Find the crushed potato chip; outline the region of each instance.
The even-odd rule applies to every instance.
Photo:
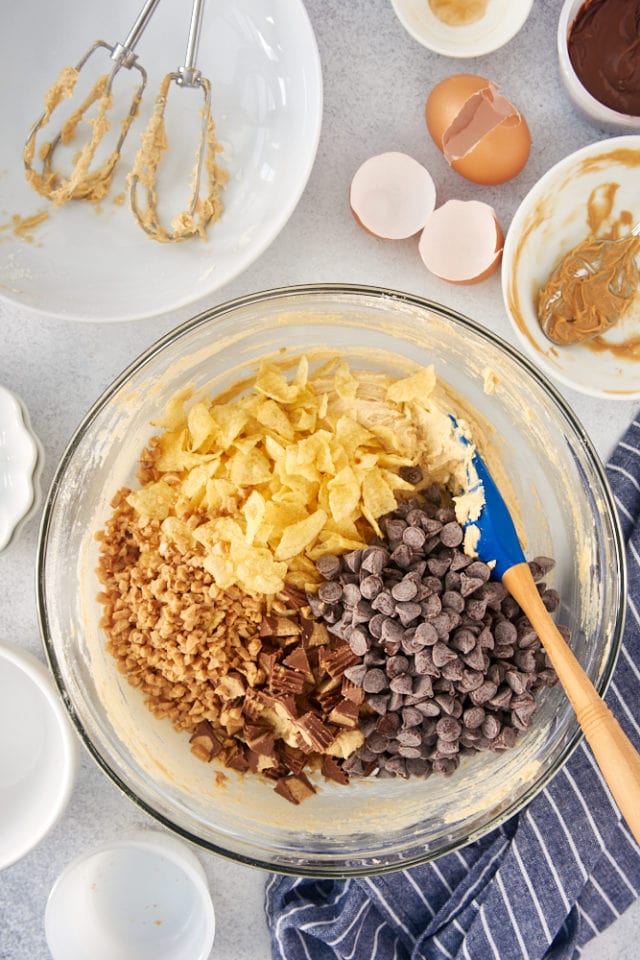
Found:
[[[201,549],[205,566],[221,588],[237,585],[249,593],[277,593],[287,581],[305,590],[319,579],[313,562],[326,553],[340,553],[361,548],[378,528],[378,518],[396,508],[398,494],[415,489],[397,474],[402,465],[419,464],[430,481],[447,484],[455,467],[444,436],[453,433],[446,408],[432,401],[437,386],[434,368],[427,367],[397,381],[380,373],[351,369],[346,362],[330,361],[312,373],[304,356],[289,379],[278,365],[262,362],[251,389],[232,401],[198,400],[185,409],[191,393],[186,389],[173,398],[159,423],[164,429],[147,452],[155,467],[155,479],[128,497],[137,513],[162,521],[163,536],[183,549]]]

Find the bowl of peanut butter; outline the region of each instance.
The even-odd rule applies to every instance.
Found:
[[[640,396],[640,340],[636,334],[640,317],[640,241],[634,230],[640,218],[637,182],[640,169],[640,135],[628,135],[595,142],[562,159],[541,177],[520,204],[508,232],[502,262],[502,287],[505,306],[521,345],[549,377],[591,396],[628,400]]]

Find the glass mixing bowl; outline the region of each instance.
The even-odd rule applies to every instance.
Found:
[[[536,722],[511,751],[465,758],[454,776],[414,780],[369,778],[342,786],[322,781],[320,792],[296,807],[275,794],[271,783],[229,771],[227,781],[217,786],[212,767],[191,755],[186,735],[175,732],[169,721],[155,719],[105,651],[99,620],[96,534],[110,514],[109,499],[124,484],[134,485],[138,456],[154,430],[152,424],[176,390],[190,383],[196,392],[219,392],[251,374],[259,358],[307,354],[315,358],[346,357],[354,365],[400,375],[414,364],[434,364],[438,374],[487,422],[487,449],[500,460],[517,502],[529,558],[544,553],[558,562],[548,582],[558,590],[563,602],[556,617],[571,629],[573,649],[599,691],[605,692],[621,640],[625,590],[624,556],[613,502],[601,465],[586,434],[556,390],[515,350],[475,323],[435,303],[393,291],[358,286],[314,285],[257,293],[211,309],[174,330],[133,362],[89,411],[61,460],[45,507],[38,554],[38,611],[49,661],[71,715],[88,749],[114,782],[135,802],[169,828],[210,850],[244,862],[282,872],[318,876],[373,874],[428,860],[482,836],[525,805],[559,769],[579,741],[581,733],[563,691],[557,687],[541,692]]]

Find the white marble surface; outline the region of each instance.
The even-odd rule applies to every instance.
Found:
[[[555,55],[555,35],[561,0],[537,0],[521,33],[503,49],[475,61],[455,62],[427,52],[405,33],[387,0],[306,0],[321,52],[325,86],[324,124],[317,160],[302,200],[279,238],[245,274],[188,310],[124,325],[68,324],[0,303],[0,382],[23,399],[46,454],[43,484],[46,489],[69,436],[103,388],[144,348],[179,322],[206,307],[237,295],[284,284],[313,281],[351,281],[386,285],[427,296],[477,319],[508,340],[513,339],[501,299],[498,275],[474,287],[452,287],[428,275],[420,265],[414,240],[388,245],[361,232],[350,215],[346,200],[350,179],[357,166],[370,155],[389,149],[405,150],[429,166],[436,181],[440,203],[451,197],[484,199],[493,204],[505,229],[523,195],[542,173],[565,154],[605,135],[574,115],[559,86]],[[76,789],[64,818],[38,848],[0,876],[0,960],[44,960],[48,955],[43,929],[43,911],[50,887],[65,864],[78,853],[111,837],[154,824],[114,788],[87,754],[83,753]],[[447,74],[475,71],[497,81],[525,114],[532,132],[532,154],[526,169],[514,182],[493,188],[478,188],[450,171],[426,133],[423,118],[424,101],[431,86]],[[201,853],[211,884],[219,925],[211,959],[246,960],[270,956],[262,905],[263,873]],[[34,597],[34,568],[38,523],[36,516],[0,557],[0,635],[42,656]],[[629,402],[597,401],[561,387],[602,455],[605,459],[639,405]],[[585,954],[590,960],[632,960],[640,933],[640,906],[637,902],[611,929],[591,943]],[[13,211],[0,211],[2,221]]]

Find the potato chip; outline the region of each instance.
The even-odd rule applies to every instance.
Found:
[[[253,490],[241,509],[246,521],[245,540],[249,545],[253,543],[264,519],[266,508],[265,498],[257,491]]]
[[[396,499],[391,488],[380,471],[371,471],[364,476],[362,483],[363,514],[377,533],[381,532],[376,520],[381,516],[395,509],[396,505]]]
[[[377,445],[377,441],[374,434],[356,421],[350,417],[345,415],[340,417],[337,421],[335,427],[336,439],[346,450],[350,454],[354,453],[357,448],[368,444]]]
[[[180,431],[171,431],[161,435],[158,445],[157,456],[155,464],[158,470],[163,473],[174,472],[182,472],[200,464],[205,460],[212,459],[212,455],[206,456],[199,453],[194,453],[189,450],[190,440],[188,431],[184,429]]]
[[[230,500],[236,497],[237,493],[237,488],[231,481],[225,478],[213,478],[207,481],[203,503],[210,513],[214,514],[223,509],[226,509]]]
[[[147,484],[137,491],[130,493],[126,499],[136,512],[142,516],[152,519],[164,520],[169,514],[177,498],[176,488],[162,480]]]
[[[277,367],[265,364],[260,367],[255,383],[255,388],[257,392],[279,402],[287,404],[295,401],[300,395],[301,386],[296,383],[290,383]]]
[[[306,518],[286,528],[283,533],[275,552],[276,560],[286,560],[302,552],[312,544],[322,529],[327,519],[327,514],[321,508]]]
[[[258,404],[253,414],[258,422],[264,427],[271,430],[284,440],[291,441],[294,439],[294,430],[290,420],[286,412],[273,399],[267,398]]]
[[[312,434],[316,429],[320,415],[318,408],[300,406],[291,411],[290,417],[295,430],[301,433]]]
[[[183,554],[191,552],[195,549],[196,543],[191,530],[185,522],[174,516],[169,515],[163,521],[161,527],[163,535],[167,540],[175,544]]]
[[[197,402],[190,409],[187,416],[187,425],[190,437],[190,447],[191,451],[197,451],[206,444],[214,434],[218,432],[218,427],[207,406],[204,402]]]
[[[272,476],[272,468],[268,459],[259,449],[253,448],[247,453],[238,452],[229,458],[229,477],[232,483],[238,486],[251,486],[268,482]]]
[[[431,365],[424,368],[420,368],[416,373],[390,384],[387,390],[387,399],[396,403],[416,401],[424,404],[432,394],[436,384],[435,368]]]
[[[350,522],[357,516],[361,493],[360,483],[351,467],[345,466],[327,484],[329,510],[332,518],[337,522]]]
[[[225,452],[231,445],[245,427],[248,422],[248,415],[241,406],[237,406],[230,404],[214,404],[211,408],[211,414],[219,430],[219,434],[216,438],[218,449]]]
[[[184,478],[180,486],[181,493],[187,498],[197,504],[201,502],[206,495],[206,491],[208,482],[217,469],[218,465],[218,460],[213,460],[206,463],[193,467],[189,471]]]
[[[264,448],[267,455],[276,465],[284,457],[285,447],[271,436],[267,435],[264,441]]]
[[[300,359],[293,379],[293,383],[301,387],[306,387],[309,379],[309,362],[305,354]]]
[[[290,502],[280,502],[273,500],[268,500],[265,504],[265,513],[263,519],[263,525],[271,527],[274,532],[273,542],[277,543],[285,529],[305,519],[308,515],[308,511],[303,502],[298,501]]]
[[[334,388],[337,395],[343,399],[354,399],[358,390],[358,382],[352,375],[348,365],[343,362],[338,365],[334,375]]]
[[[343,536],[337,533],[331,533],[326,538],[318,542],[306,552],[312,560],[316,560],[321,556],[328,554],[339,554],[363,548],[364,543],[362,538],[352,539]],[[317,571],[312,579],[317,583]]]
[[[192,388],[187,386],[174,394],[167,403],[163,415],[159,420],[154,422],[157,425],[168,431],[177,431],[182,429],[186,424],[185,404],[192,395]]]

